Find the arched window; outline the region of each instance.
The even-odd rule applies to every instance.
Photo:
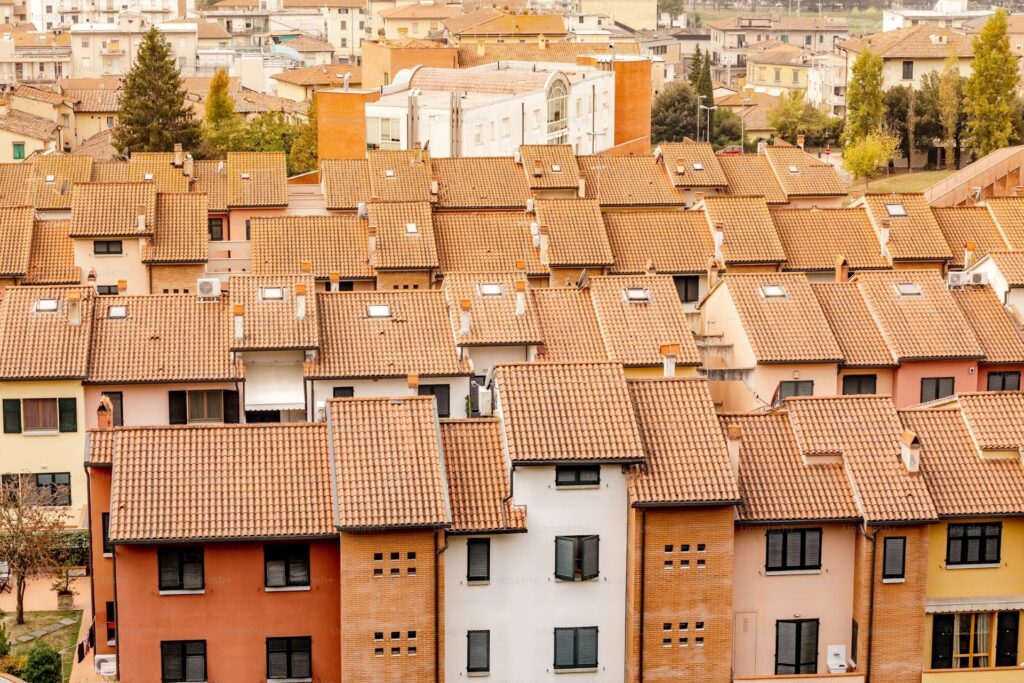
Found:
[[[548,113],[547,118],[548,143],[568,143],[568,90],[566,84],[563,80],[555,80],[551,85],[548,91],[547,98]]]

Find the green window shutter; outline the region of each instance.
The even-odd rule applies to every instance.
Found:
[[[60,432],[77,432],[77,403],[75,398],[58,398],[58,423]]]
[[[21,433],[22,429],[21,416],[21,403],[19,399],[3,399],[2,403],[3,409],[3,433]]]

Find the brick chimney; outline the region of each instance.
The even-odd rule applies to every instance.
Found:
[[[676,361],[680,352],[680,344],[664,344],[659,347],[659,352],[663,359],[663,375],[666,377],[675,377],[676,371]]]
[[[846,257],[842,255],[837,255],[835,263],[835,283],[844,283],[848,281],[850,276],[849,273],[849,265]]]
[[[738,476],[740,457],[740,451],[742,443],[743,433],[742,426],[735,423],[730,423],[727,427],[726,440],[728,453],[734,474]]]
[[[460,299],[460,327],[459,332],[460,336],[468,336],[471,332],[471,303],[469,299]]]
[[[97,410],[97,430],[106,431],[113,429],[113,407],[108,395],[102,395]]]
[[[147,227],[146,211],[146,207],[140,204],[136,206],[137,231],[141,232],[145,231]]]
[[[340,287],[340,272],[336,271],[331,271],[329,275],[328,291],[339,291]]]
[[[232,311],[233,315],[234,339],[239,340],[244,339],[244,304],[235,304]]]
[[[964,256],[964,267],[965,269],[973,263],[976,251],[976,243],[973,241],[968,241],[965,243]]]

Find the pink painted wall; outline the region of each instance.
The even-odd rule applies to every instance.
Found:
[[[988,376],[989,372],[1020,372],[1024,377],[1024,365],[996,365],[992,366],[980,366],[977,374],[978,380],[977,387],[977,391],[987,391]]]
[[[921,379],[931,377],[954,377],[954,393],[977,391],[978,384],[978,366],[976,361],[904,361],[896,371],[893,389],[893,400],[898,409],[920,403],[921,394]]]
[[[849,375],[861,375],[874,374],[876,377],[876,395],[893,395],[893,389],[894,369],[890,368],[842,368],[839,373],[839,377],[837,381],[837,393],[841,394],[843,385],[843,377]]]
[[[169,415],[168,392],[174,390],[199,390],[218,389],[235,390],[239,388],[235,383],[167,383],[161,384],[95,385],[85,386],[85,415],[87,428],[97,427],[96,412],[102,393],[107,392],[123,392],[123,414],[124,426],[159,425],[168,425]]]

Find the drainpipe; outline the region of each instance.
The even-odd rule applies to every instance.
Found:
[[[873,616],[875,584],[876,548],[876,543],[877,529],[873,534],[868,535],[865,530],[867,524],[865,520],[864,525],[857,527],[862,536],[871,541],[871,564],[869,598],[868,629],[867,651],[866,658],[865,683],[870,683],[871,677],[871,662],[873,635]]]
[[[646,534],[646,509],[641,507],[641,525],[640,534],[641,538],[640,551],[640,583],[639,622],[638,677],[639,683],[643,683],[644,675],[644,627],[645,621],[644,617],[645,603],[645,568]]]
[[[440,585],[439,580],[439,568],[440,556],[448,547],[448,540],[446,534],[444,546],[438,549],[438,529],[434,529],[434,544],[435,548],[434,563],[434,625],[435,629],[434,662],[435,671],[434,678],[435,683],[441,683],[442,679],[440,669],[440,650],[441,634],[439,629],[440,615],[439,592]]]

